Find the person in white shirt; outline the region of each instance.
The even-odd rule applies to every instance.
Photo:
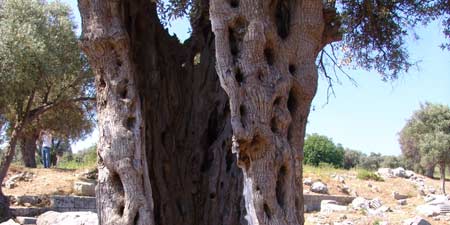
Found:
[[[40,138],[42,142],[42,146],[41,155],[44,168],[50,168],[50,152],[52,144],[52,136],[50,132],[44,130],[44,131],[41,132],[40,137]]]

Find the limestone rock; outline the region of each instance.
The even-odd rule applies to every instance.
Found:
[[[362,197],[358,197],[354,199],[351,204],[353,208],[357,210],[364,209],[368,209],[369,207],[369,201],[366,199]]]
[[[74,183],[74,190],[75,194],[85,196],[95,196],[95,184],[90,182],[86,182],[78,181]]]
[[[376,199],[369,200],[368,203],[369,208],[376,209],[381,207],[382,205],[382,203],[380,199],[378,198],[374,198]]]
[[[400,167],[397,168],[392,170],[392,174],[397,177],[406,178],[407,178],[406,176],[406,172],[404,168]]]
[[[311,186],[313,182],[312,178],[305,178],[303,182],[304,185]]]
[[[40,215],[37,219],[37,225],[97,225],[99,224],[97,214],[92,212],[68,212],[60,213],[52,211],[50,211]]]
[[[339,205],[339,203],[333,200],[322,200],[321,203],[321,207],[320,212],[325,213],[329,213],[342,211],[346,211],[347,209],[347,207],[342,205]]]
[[[328,190],[327,185],[322,182],[318,181],[316,182],[314,182],[311,187],[311,191],[316,193],[327,194],[328,192]]]
[[[392,193],[394,199],[396,200],[407,199],[408,197],[409,196],[405,195],[399,193],[395,191]]]
[[[405,170],[405,174],[406,178],[411,178],[416,176],[415,172],[410,170]]]
[[[435,205],[431,205],[425,204],[424,205],[420,205],[416,207],[416,211],[420,214],[429,217],[431,217],[439,215],[440,211],[440,207]]]

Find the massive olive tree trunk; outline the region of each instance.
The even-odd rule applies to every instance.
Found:
[[[285,0],[265,1],[243,0],[212,0],[210,11],[213,30],[215,34],[217,69],[221,84],[230,98],[231,118],[233,133],[233,151],[237,154],[238,164],[244,175],[244,194],[248,220],[250,224],[296,225],[304,223],[303,210],[302,176],[303,144],[306,123],[311,103],[316,91],[318,74],[315,62],[318,54],[322,50],[323,46],[339,37],[332,34],[333,26],[325,28],[327,24],[323,2],[319,0]]]
[[[127,1],[123,0],[78,0],[83,22],[83,46],[96,76],[100,140],[98,149],[99,181],[97,192],[99,216],[102,224],[153,224],[176,225],[181,224],[202,225],[221,224],[228,225],[249,224],[303,224],[302,173],[302,146],[309,107],[317,86],[316,56],[323,46],[337,37],[328,34],[326,18],[321,1],[234,1],[212,1],[210,9],[208,0],[196,0],[196,12],[191,19],[192,37],[183,44],[166,33],[157,17],[155,4],[146,0]],[[216,37],[211,30],[210,15]],[[231,149],[238,155],[237,160],[232,154]],[[232,132],[235,140],[232,148]]]
[[[144,224],[177,225],[181,224],[200,225],[222,224],[227,225],[245,224],[242,191],[242,175],[231,152],[231,126],[229,122],[229,107],[226,95],[221,88],[214,66],[214,39],[208,18],[208,1],[199,2],[203,9],[192,21],[193,30],[192,37],[183,44],[169,35],[158,20],[155,5],[148,0],[122,1],[79,1],[83,24],[83,46],[96,76],[98,113],[100,136],[98,151],[99,157],[99,181],[97,192],[99,216],[102,224]],[[201,59],[194,64],[195,55]]]

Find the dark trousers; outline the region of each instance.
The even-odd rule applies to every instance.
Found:
[[[44,167],[45,168],[50,168],[50,148],[48,147],[43,147],[42,150],[42,159]]]

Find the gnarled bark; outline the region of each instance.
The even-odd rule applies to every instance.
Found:
[[[247,219],[251,225],[261,224],[286,225],[303,224],[302,174],[303,144],[306,122],[312,100],[316,92],[318,75],[315,61],[320,50],[327,44],[340,38],[336,28],[337,24],[330,22],[335,18],[329,10],[325,10],[321,0],[286,0],[264,1],[242,0],[212,0],[210,11],[213,30],[215,34],[217,69],[221,84],[230,99],[231,121],[233,132],[233,151],[237,154],[238,164],[244,174],[244,191]]]
[[[106,9],[110,3],[105,1],[80,2],[79,6],[82,13],[85,49],[97,78],[99,122],[101,138],[98,151],[100,156],[99,173],[109,164],[113,163],[114,158],[103,156],[117,152],[134,152],[134,146],[123,148],[113,148],[107,140],[119,140],[122,130],[122,123],[105,122],[113,113],[117,121],[126,119],[127,115],[121,113],[125,106],[117,104],[114,108],[102,105],[108,105],[120,97],[120,93],[111,88],[118,76],[114,74],[117,63],[109,58],[125,55],[122,48],[113,52],[97,48],[88,39],[95,40],[89,36],[103,33],[112,33],[120,27],[127,37],[127,58],[121,58],[122,65],[133,65],[133,71],[128,72],[135,78],[134,82],[141,108],[144,135],[141,136],[144,144],[143,150],[148,169],[143,169],[143,177],[149,179],[151,185],[135,191],[152,191],[153,215],[147,215],[152,223],[162,225],[176,225],[180,224],[201,225],[219,224],[230,225],[245,224],[243,208],[242,187],[242,174],[236,165],[235,160],[231,153],[231,126],[229,122],[229,108],[226,95],[221,88],[214,67],[214,39],[208,19],[208,1],[202,1],[204,11],[192,19],[193,31],[191,39],[182,44],[175,38],[169,36],[160,23],[157,17],[155,4],[145,0],[117,2],[120,14],[108,11],[109,18],[99,21],[103,14],[95,13],[95,9]],[[115,212],[114,203],[121,199],[119,195],[112,195],[110,190],[114,184],[104,179],[99,182],[97,194],[101,224],[116,224],[116,218],[112,217]],[[200,64],[194,64],[194,56],[200,54]],[[101,29],[95,29],[94,22],[104,23]],[[108,130],[117,130],[113,135],[106,136]],[[103,146],[110,146],[106,151]],[[114,21],[118,24],[110,24]]]
[[[153,203],[144,145],[144,129],[141,105],[141,100],[137,92],[137,86],[135,73],[136,69],[131,57],[130,37],[125,29],[122,1],[94,1],[80,0],[79,5],[83,20],[83,48],[88,56],[92,67],[96,75],[97,93],[97,104],[99,127],[98,158],[98,171],[97,201],[99,217],[102,224],[147,225],[153,225]]]

